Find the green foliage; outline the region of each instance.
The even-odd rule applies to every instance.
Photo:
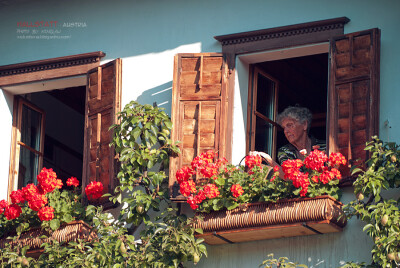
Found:
[[[195,232],[202,232],[201,228],[194,230],[191,219],[182,214],[178,214],[174,204],[169,199],[167,177],[163,169],[168,163],[170,153],[178,153],[179,149],[174,145],[169,137],[172,124],[166,113],[159,108],[148,105],[141,105],[135,102],[130,102],[119,115],[120,124],[111,126],[114,131],[114,138],[112,144],[117,152],[120,165],[118,176],[120,183],[110,200],[115,203],[121,203],[120,213],[116,219],[110,214],[102,211],[102,207],[95,207],[91,205],[84,207],[77,206],[74,201],[79,197],[71,192],[70,196],[56,190],[48,196],[50,205],[55,209],[55,220],[41,224],[43,228],[57,229],[63,222],[67,222],[73,219],[84,219],[91,227],[91,231],[95,234],[93,240],[83,239],[68,243],[60,243],[54,240],[43,244],[44,251],[37,260],[26,256],[28,247],[14,247],[8,246],[0,251],[0,267],[75,267],[182,267],[187,262],[192,261],[196,264],[203,255],[208,255],[202,239],[195,239]],[[20,233],[31,228],[33,223],[40,223],[36,214],[23,213],[9,228],[3,228],[4,219],[0,217],[1,232],[18,229],[17,239]],[[143,230],[137,239],[126,228],[127,224],[136,225],[143,224]]]
[[[290,260],[286,257],[282,257],[278,258],[279,259],[274,258],[274,253],[273,255],[272,253],[268,255],[269,258],[262,263],[259,267],[270,268],[294,268],[301,267],[305,268],[309,267],[303,264],[300,264],[289,261]]]
[[[392,143],[384,143],[375,136],[372,141],[368,143],[365,150],[369,151],[370,158],[366,163],[366,167],[365,171],[358,169],[353,169],[353,174],[360,173],[354,183],[354,192],[357,199],[351,202],[344,207],[345,212],[348,218],[356,216],[366,223],[363,229],[374,240],[374,245],[371,252],[373,263],[371,267],[398,267],[400,264],[400,223],[399,200],[385,199],[382,194],[387,189],[400,187],[400,162],[398,161],[400,154],[399,146]],[[344,266],[348,268],[354,266]]]

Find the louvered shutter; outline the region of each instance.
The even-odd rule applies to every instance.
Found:
[[[83,182],[83,190],[91,181],[98,181],[102,182],[104,189],[103,193],[113,193],[116,182],[115,157],[115,152],[113,148],[109,146],[113,136],[111,131],[109,131],[109,127],[117,122],[117,118],[116,114],[120,111],[121,95],[121,75],[122,59],[117,59],[113,61],[89,71],[87,77],[86,100],[85,128],[84,151]],[[111,205],[106,197],[96,202],[102,204],[106,207]]]
[[[378,135],[379,127],[379,67],[380,45],[380,29],[372,29],[370,30],[348,34],[335,38],[331,43],[331,70],[329,90],[329,119],[328,144],[330,152],[341,152],[349,161],[351,165],[358,164],[362,164],[368,157],[364,148],[367,141],[371,140],[371,136]]]
[[[180,141],[179,146],[182,154],[170,158],[170,163],[169,182],[171,197],[176,200],[183,199],[179,192],[179,188],[175,178],[176,171],[182,167],[190,164],[194,157],[205,151],[210,150],[218,152],[220,157],[226,156],[227,101],[226,90],[226,68],[222,54],[216,53],[203,53],[199,54],[179,54],[175,56],[174,67],[174,75],[172,101],[172,123],[173,121],[172,138],[175,141]]]

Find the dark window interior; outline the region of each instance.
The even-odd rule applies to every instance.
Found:
[[[282,112],[286,107],[298,105],[309,108],[313,114],[313,120],[309,134],[316,138],[326,140],[326,122],[327,100],[328,76],[328,53],[314,55],[264,62],[256,64],[256,66],[279,81],[279,85],[277,103],[277,107],[278,113]],[[277,148],[278,148],[288,143],[281,128],[278,128],[277,139]],[[262,92],[258,92],[257,99],[266,98],[269,96],[262,96]],[[257,107],[257,109],[263,110],[268,110],[268,108]],[[266,107],[269,102],[265,102]]]
[[[65,183],[68,178],[72,176],[76,177],[81,182],[82,178],[84,131],[85,101],[85,86],[68,88],[28,94],[24,97],[37,106],[45,111],[45,127],[44,150],[43,167],[52,168],[57,174],[60,179]]]

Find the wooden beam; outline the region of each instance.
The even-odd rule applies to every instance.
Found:
[[[48,59],[1,66],[0,67],[0,86],[14,85],[24,83],[61,78],[86,74],[91,69],[99,66],[101,58],[105,56],[105,53],[98,51],[89,53],[68,56]]]

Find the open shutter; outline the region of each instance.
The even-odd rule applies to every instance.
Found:
[[[169,182],[171,197],[176,200],[183,199],[179,192],[179,187],[175,178],[176,171],[182,167],[190,164],[194,157],[205,151],[210,150],[218,152],[220,158],[226,156],[227,101],[226,90],[226,68],[222,54],[218,53],[201,53],[197,54],[179,54],[175,56],[174,67],[174,75],[172,101],[172,120],[173,124],[172,137],[173,141],[180,141],[179,146],[182,154],[170,158],[170,163]]]
[[[121,81],[122,59],[117,59],[113,61],[89,71],[87,75],[85,125],[84,152],[83,181],[83,188],[91,182],[96,181],[102,182],[104,189],[103,193],[113,193],[116,182],[115,150],[109,146],[113,136],[109,128],[111,125],[117,123],[117,114],[120,110],[121,96]],[[110,205],[107,197],[98,201],[106,207]]]
[[[334,38],[331,43],[331,70],[329,90],[329,121],[328,142],[329,152],[341,152],[349,161],[351,165],[358,164],[362,164],[368,157],[364,148],[367,141],[371,140],[371,136],[378,135],[379,127],[379,77],[380,33],[380,29],[373,29],[369,30],[348,34]]]

